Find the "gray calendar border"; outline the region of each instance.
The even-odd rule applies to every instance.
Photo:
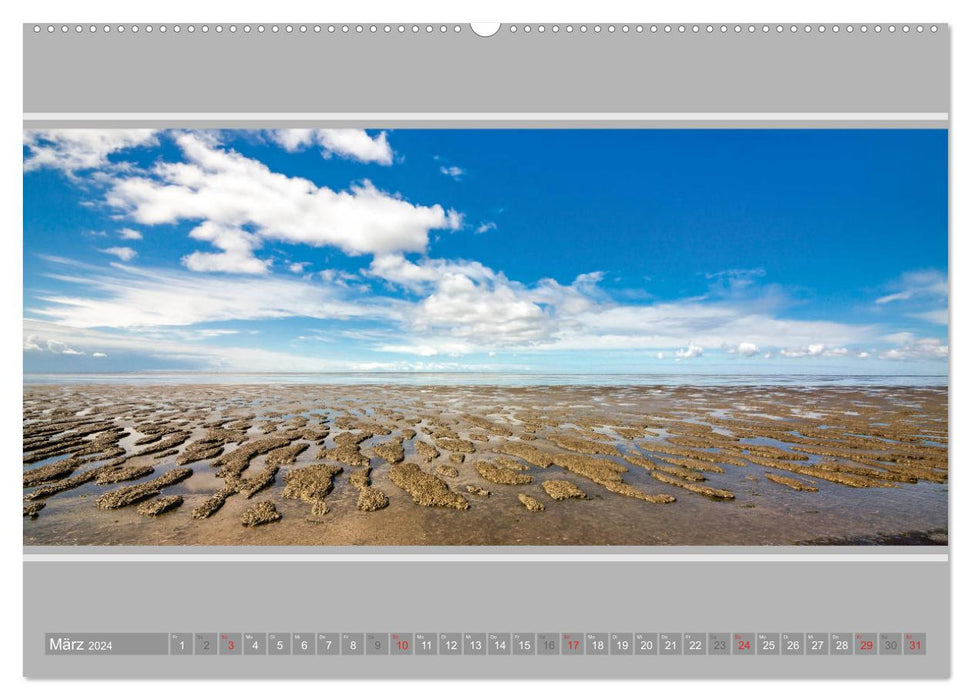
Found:
[[[110,31],[73,31],[35,31],[33,23],[23,25],[24,79],[23,104],[25,113],[260,113],[269,105],[280,113],[535,112],[583,113],[593,104],[603,113],[707,112],[821,112],[944,113],[950,106],[950,31],[946,23],[924,32],[857,31],[795,32],[582,32],[511,33],[507,24],[491,38],[478,37],[466,23],[460,32],[296,32],[165,31]]]
[[[23,121],[24,129],[61,128],[132,128],[133,124],[142,128],[165,129],[246,129],[331,127],[336,128],[397,129],[672,129],[800,129],[947,129],[950,121],[943,119],[881,119],[875,120],[825,119],[801,119],[783,120],[761,119],[703,119],[699,120],[655,119],[576,119],[549,121],[526,119],[473,119],[453,120],[430,117],[426,119],[376,119],[320,118],[256,120],[243,118],[189,119],[174,119],[163,116],[139,116],[138,120],[110,118],[86,119],[54,118],[28,118]]]
[[[950,565],[943,562],[860,562],[393,562],[351,562],[27,562],[24,566],[24,675],[33,678],[580,678],[947,678],[951,669]],[[926,632],[927,652],[924,656],[589,656],[217,656],[65,656],[45,654],[45,634],[160,632],[216,633],[323,632],[512,632],[516,631],[643,632]],[[274,592],[265,604],[254,604],[254,592]],[[901,591],[915,591],[904,600]]]

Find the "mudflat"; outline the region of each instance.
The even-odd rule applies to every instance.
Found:
[[[947,544],[948,400],[946,387],[878,386],[594,386],[246,385],[90,385],[25,385],[23,437],[24,545],[696,545]]]

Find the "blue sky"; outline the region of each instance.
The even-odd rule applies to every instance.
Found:
[[[183,369],[225,371],[484,370],[509,371],[943,374],[947,365],[947,131],[940,130],[402,130],[171,131],[90,129],[24,132],[24,360],[27,373]]]

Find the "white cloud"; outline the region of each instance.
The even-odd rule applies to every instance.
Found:
[[[25,346],[27,350],[27,338],[43,339],[42,344],[57,346],[70,342],[74,346],[86,349],[98,348],[99,353],[107,355],[104,350],[140,355],[156,359],[161,367],[169,367],[175,362],[213,371],[279,371],[281,367],[294,371],[316,372],[353,370],[355,363],[333,361],[322,358],[248,347],[216,346],[205,343],[185,341],[164,331],[131,333],[120,330],[108,331],[67,327],[34,319],[24,319]]]
[[[125,227],[119,230],[119,235],[122,239],[129,240],[141,240],[143,237],[141,233],[133,229]]]
[[[306,268],[311,263],[305,262],[293,262],[288,265],[288,270],[295,274],[302,274]]]
[[[885,336],[884,339],[897,344],[899,346],[879,353],[879,359],[896,360],[939,359],[946,359],[949,354],[949,347],[945,340],[937,338],[918,338],[912,333],[904,332]]]
[[[109,155],[138,146],[157,144],[156,131],[148,129],[56,129],[52,130],[25,130],[23,140],[28,152],[24,162],[24,170],[29,171],[44,168],[53,168],[71,175],[77,171],[101,168],[109,163]]]
[[[441,166],[439,171],[443,174],[456,180],[460,180],[465,173],[463,169],[457,166]]]
[[[688,347],[679,349],[676,351],[675,356],[678,359],[688,359],[698,357],[702,355],[704,351],[703,347],[697,345],[691,342]]]
[[[57,339],[43,338],[38,334],[34,333],[24,336],[23,343],[23,351],[48,353],[66,355],[84,355],[85,353],[76,349]]]
[[[910,317],[914,318],[938,325],[948,325],[949,321],[949,314],[947,308],[940,308],[942,309],[937,309],[920,312],[917,312],[909,314]]]
[[[753,286],[759,278],[763,277],[767,274],[763,268],[755,268],[751,269],[731,269],[705,274],[706,279],[711,280],[711,288],[714,293],[724,295],[739,294]]]
[[[284,129],[269,132],[271,138],[288,151],[300,151],[314,144],[321,146],[326,156],[336,155],[366,163],[373,162],[385,165],[391,165],[393,161],[393,152],[387,138],[386,132],[381,132],[375,137],[371,137],[364,129]]]
[[[261,245],[259,237],[239,228],[227,226],[206,221],[188,233],[191,238],[207,241],[224,252],[217,253],[194,252],[182,258],[182,262],[188,269],[198,272],[215,272],[245,274],[265,274],[273,262],[268,259],[259,259],[254,256],[253,250]]]
[[[410,354],[426,357],[441,355],[461,356],[474,352],[474,347],[468,343],[462,341],[442,339],[437,339],[433,342],[427,343],[412,343],[388,344],[377,347],[381,352],[388,352]]]
[[[814,343],[809,345],[800,347],[798,346],[792,346],[781,349],[780,353],[783,357],[792,358],[796,358],[813,357],[822,355],[825,349],[825,345],[818,343]]]
[[[412,312],[412,325],[419,333],[447,330],[452,337],[468,345],[472,343],[490,345],[528,344],[548,338],[554,324],[551,314],[536,303],[529,294],[503,279],[477,281],[468,275],[457,273],[446,273],[436,283],[435,290],[421,301]]]
[[[199,276],[178,271],[162,271],[117,265],[111,272],[75,275],[51,275],[57,279],[73,283],[83,290],[72,295],[44,295],[40,299],[45,305],[27,311],[67,328],[144,328],[162,326],[188,326],[196,323],[295,317],[342,319],[361,317],[376,319],[395,317],[397,310],[393,301],[374,297],[360,304],[343,298],[341,288],[290,278],[260,277],[256,278]]]
[[[341,270],[331,269],[326,269],[319,272],[320,278],[326,283],[343,287],[349,287],[351,283],[357,282],[361,279],[358,275]]]
[[[477,262],[455,261],[440,259],[423,259],[418,264],[410,261],[403,255],[397,254],[375,256],[366,272],[371,275],[412,291],[419,292],[430,289],[448,276],[461,275],[479,282],[493,281],[498,277],[495,271]]]
[[[751,357],[760,353],[760,349],[757,344],[749,342],[740,342],[737,346],[726,348],[728,353],[741,355],[747,357]]]
[[[410,260],[402,255],[377,256],[366,272],[420,297],[408,309],[408,328],[421,335],[421,344],[389,343],[381,348],[390,351],[417,351],[426,356],[436,349],[444,354],[487,351],[500,347],[529,351],[648,350],[664,352],[681,348],[681,358],[698,356],[695,348],[716,347],[747,355],[757,354],[760,348],[773,348],[798,343],[804,347],[797,352],[802,356],[874,339],[874,328],[822,321],[798,321],[772,316],[764,301],[756,298],[750,302],[697,300],[693,299],[640,305],[615,303],[598,286],[602,273],[583,274],[567,286],[548,279],[530,287],[508,279],[503,274],[476,262],[433,259]]]
[[[476,234],[482,234],[497,229],[497,224],[494,222],[484,222],[479,225],[476,229]]]
[[[122,175],[114,178],[107,195],[107,202],[143,225],[169,224],[187,220],[198,220],[228,228],[245,229],[259,238],[317,246],[335,246],[350,255],[425,251],[431,229],[458,229],[461,225],[461,215],[440,205],[420,206],[381,191],[368,181],[352,186],[350,190],[337,192],[304,179],[273,172],[263,163],[222,148],[209,136],[193,133],[180,133],[174,137],[184,155],[186,162],[156,164],[150,177]]]
[[[780,350],[780,355],[787,358],[826,357],[843,357],[849,354],[848,348],[844,347],[829,347],[820,343],[814,343],[809,345],[800,347],[787,347]]]
[[[103,249],[99,249],[100,252],[114,256],[125,262],[127,262],[133,259],[137,256],[137,251],[129,247],[116,246]]]
[[[595,288],[601,273],[582,274],[570,285],[561,285],[553,280],[544,280],[531,287],[510,280],[503,274],[474,261],[456,261],[437,259],[423,259],[416,263],[400,255],[376,256],[366,273],[422,297],[409,306],[406,321],[408,328],[422,336],[422,355],[429,355],[434,348],[443,353],[455,354],[513,346],[531,347],[554,340],[557,330],[570,326],[572,316],[590,308],[594,302]],[[396,344],[382,348],[390,351],[402,351],[403,346]]]
[[[913,344],[917,338],[915,334],[911,332],[898,332],[894,333],[886,334],[881,337],[882,340],[892,344],[904,346]]]
[[[936,270],[922,270],[904,273],[891,287],[898,289],[895,292],[881,297],[876,300],[876,304],[885,304],[895,302],[926,298],[946,298],[948,291],[948,281],[946,275]]]
[[[108,356],[106,353],[102,352],[96,352],[92,353],[92,358],[107,358]]]
[[[874,338],[874,327],[822,321],[794,320],[778,316],[774,309],[765,309],[762,300],[756,299],[751,303],[688,299],[665,302],[626,305],[600,300],[574,316],[575,326],[564,330],[554,345],[561,349],[673,349],[690,343],[709,348],[737,347],[740,343],[752,343],[761,348],[774,348],[796,344],[804,346],[818,343],[820,339],[833,346],[862,342]]]
[[[64,327],[138,329],[143,334],[165,328],[185,340],[204,340],[204,331],[190,328],[193,324],[298,317],[368,322],[366,332],[360,326],[337,329],[338,334],[378,351],[413,354],[419,356],[480,354],[500,350],[528,354],[564,351],[639,351],[684,360],[701,356],[707,347],[748,357],[764,354],[793,358],[840,357],[858,356],[859,347],[898,347],[888,358],[925,357],[942,352],[908,333],[881,335],[879,327],[783,318],[760,299],[732,300],[691,299],[635,304],[617,303],[600,288],[602,272],[582,274],[567,285],[548,279],[528,286],[476,261],[424,258],[410,259],[398,253],[377,255],[360,276],[331,268],[307,278],[228,275],[219,279],[182,272],[134,268],[116,263],[109,269],[45,257],[52,264],[73,265],[74,273],[51,276],[74,285],[74,292],[66,295],[44,294],[29,312]],[[405,294],[383,296],[373,289],[383,283]],[[223,230],[210,227],[198,236],[218,241]]]

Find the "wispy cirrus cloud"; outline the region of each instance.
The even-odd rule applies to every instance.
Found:
[[[72,284],[77,291],[73,294],[38,294],[40,304],[27,310],[29,314],[69,328],[141,328],[181,326],[215,322],[300,317],[324,319],[345,319],[358,317],[387,318],[395,313],[394,301],[374,298],[357,301],[347,299],[339,286],[311,284],[299,279],[270,277],[255,279],[238,276],[216,277],[175,270],[147,269],[117,264],[108,270],[95,272],[88,267],[78,269],[72,274],[51,274],[52,278]]]
[[[902,312],[909,318],[934,325],[947,326],[949,321],[948,306],[948,279],[946,273],[933,269],[906,272],[887,286],[889,293],[876,299],[875,304],[880,309],[892,308],[898,312]],[[904,354],[914,354],[907,350],[900,350]]]
[[[937,299],[946,298],[948,293],[948,282],[946,274],[936,270],[919,270],[905,273],[889,286],[897,290],[891,293],[877,298],[874,303],[881,305],[904,301],[926,299]]]

